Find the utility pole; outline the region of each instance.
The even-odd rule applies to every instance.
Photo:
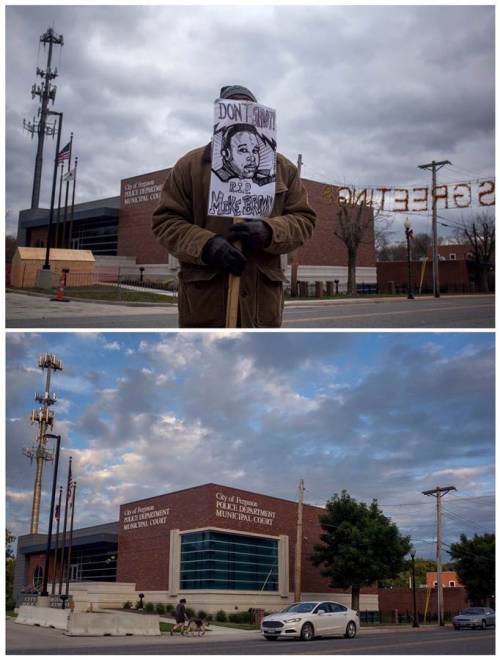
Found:
[[[299,483],[298,492],[299,492],[297,518],[297,532],[295,552],[295,568],[294,591],[294,601],[298,603],[301,599],[301,576],[302,560],[303,514],[304,482],[302,478]]]
[[[43,468],[44,463],[54,459],[53,452],[46,448],[48,427],[52,430],[54,423],[54,413],[49,408],[57,401],[54,393],[50,394],[50,384],[52,371],[62,370],[62,361],[55,357],[55,355],[45,353],[39,358],[38,365],[42,370],[47,370],[45,390],[44,394],[35,394],[35,400],[43,405],[40,409],[32,411],[31,422],[39,425],[37,436],[37,447],[23,448],[23,454],[32,460],[36,458],[36,469],[33,496],[30,534],[38,534],[41,495]]]
[[[33,137],[36,132],[38,135],[38,140],[31,205],[32,209],[38,208],[39,204],[43,157],[43,151],[45,135],[55,136],[55,123],[53,127],[47,125],[48,105],[50,99],[54,104],[57,87],[51,84],[51,80],[55,79],[58,75],[56,67],[53,72],[51,68],[52,60],[53,46],[58,45],[63,46],[63,36],[56,34],[52,28],[49,28],[40,38],[41,43],[49,45],[47,61],[47,66],[45,71],[37,67],[36,74],[41,77],[44,82],[41,85],[33,84],[31,92],[33,100],[36,96],[40,96],[41,106],[38,111],[39,117],[39,122],[27,122],[23,120],[23,126]]]
[[[441,557],[442,535],[441,512],[441,498],[450,491],[457,491],[453,485],[448,487],[436,487],[435,489],[421,492],[427,496],[432,496],[436,498],[436,525],[437,535],[436,553],[437,575],[437,596],[438,622],[440,626],[444,626],[444,610],[443,595]]]
[[[439,275],[437,243],[437,217],[435,192],[436,186],[436,172],[444,166],[453,164],[449,160],[436,162],[434,160],[430,163],[417,166],[421,169],[432,169],[432,191],[431,195],[432,203],[432,223],[433,245],[432,251],[433,271],[433,293],[434,297],[439,298],[440,296]]]
[[[303,163],[302,158],[302,154],[299,154],[298,157],[297,167],[298,171],[298,176],[300,180],[301,177],[301,171]]]

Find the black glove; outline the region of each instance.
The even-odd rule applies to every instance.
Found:
[[[242,253],[231,245],[221,236],[217,235],[208,240],[203,249],[202,254],[202,259],[207,265],[221,269],[234,275],[241,276],[245,268],[246,263],[246,259]]]
[[[266,223],[261,220],[250,220],[243,223],[233,224],[230,229],[227,238],[229,242],[233,243],[240,240],[244,247],[251,250],[257,250],[265,248],[271,243],[272,237],[272,230]]]

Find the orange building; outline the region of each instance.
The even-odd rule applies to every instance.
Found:
[[[442,587],[456,587],[463,588],[463,586],[460,582],[455,571],[441,571]],[[437,587],[437,572],[426,572],[426,585],[428,588]]]

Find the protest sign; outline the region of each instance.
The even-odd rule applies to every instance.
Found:
[[[213,216],[263,219],[270,216],[274,202],[276,179],[276,111],[260,104],[241,100],[217,99],[214,108],[214,127],[212,143],[212,167],[209,196],[208,215]]]

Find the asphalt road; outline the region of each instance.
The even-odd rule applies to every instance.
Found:
[[[392,298],[323,301],[288,302],[285,307],[283,328],[402,328],[494,328],[495,314],[494,295],[473,296],[443,296],[439,299],[426,297],[410,301],[404,298]],[[49,299],[8,292],[6,296],[6,328],[146,328],[177,328],[177,310],[175,306],[135,306],[103,304],[71,301],[66,303],[54,302]]]
[[[495,655],[495,632],[491,629],[484,631],[455,631],[450,626],[440,629],[436,627],[374,630],[362,630],[355,639],[333,638],[317,639],[307,643],[294,640],[267,642],[256,632],[229,635],[210,632],[204,637],[172,637],[165,635],[158,637],[69,637],[57,630],[20,625],[8,620],[6,634],[7,654],[68,655],[129,655],[161,654],[166,655],[283,655],[481,655]]]

